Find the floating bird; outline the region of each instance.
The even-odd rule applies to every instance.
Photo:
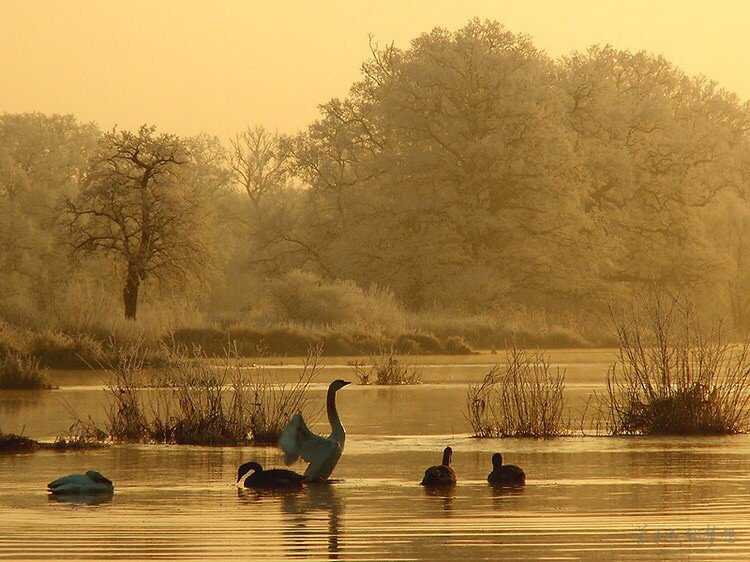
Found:
[[[425,472],[421,485],[433,487],[452,486],[456,484],[456,475],[454,470],[450,466],[452,455],[452,447],[446,447],[443,453],[442,464],[430,467]]]
[[[279,440],[279,445],[285,454],[285,463],[291,464],[301,457],[310,464],[304,474],[304,481],[326,481],[333,471],[342,454],[345,442],[345,431],[337,412],[335,398],[336,392],[351,382],[336,379],[330,384],[327,393],[327,414],[332,430],[330,436],[325,437],[314,434],[310,431],[300,413],[293,415]]]
[[[493,471],[488,475],[487,479],[490,484],[498,486],[521,486],[525,484],[525,473],[521,468],[515,465],[504,465],[501,453],[495,453],[492,457]]]
[[[288,489],[293,488],[302,488],[303,476],[292,471],[283,469],[274,469],[264,470],[258,462],[248,462],[241,465],[238,470],[237,479],[237,483],[240,484],[242,480],[251,470],[253,472],[244,479],[244,488],[260,488],[267,489],[284,488]]]
[[[98,472],[90,470],[83,474],[73,474],[62,477],[48,484],[48,490],[53,494],[111,494],[114,490],[114,486],[111,480],[108,479]]]

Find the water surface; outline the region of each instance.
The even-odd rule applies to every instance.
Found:
[[[348,430],[347,448],[335,473],[336,483],[287,494],[260,494],[235,488],[233,481],[239,463],[256,458],[266,467],[283,464],[275,448],[219,448],[131,445],[86,452],[41,452],[0,457],[0,560],[106,560],[125,559],[178,560],[495,560],[499,559],[558,560],[750,559],[750,484],[746,478],[750,459],[750,437],[700,438],[567,438],[556,440],[478,440],[469,438],[463,408],[466,385],[480,378],[492,356],[475,356],[454,366],[443,364],[422,369],[426,384],[413,387],[348,387],[339,394],[341,415]],[[101,381],[92,373],[55,374],[59,391],[40,393],[0,392],[0,428],[49,439],[70,425],[69,410],[102,417]],[[84,498],[76,503],[57,502],[46,495],[45,483],[59,475],[95,467],[116,481],[116,494],[108,499]],[[602,385],[611,351],[557,352],[553,358],[568,369],[570,402],[579,402]],[[444,445],[451,444],[460,484],[451,492],[429,493],[417,485],[425,467],[438,462]],[[527,471],[528,483],[523,490],[495,491],[485,483],[490,454],[497,450]],[[344,360],[324,373],[311,398],[322,402],[326,381],[348,375]],[[293,376],[294,360],[285,360],[278,377]],[[317,429],[325,430],[325,419],[318,418]]]

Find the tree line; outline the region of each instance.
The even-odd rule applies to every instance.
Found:
[[[253,125],[225,143],[208,134],[183,138],[146,125],[134,131],[101,129],[67,115],[3,114],[0,121],[0,314],[15,318],[51,308],[67,286],[82,279],[109,279],[127,318],[136,318],[143,291],[185,295],[204,309],[230,316],[252,308],[263,297],[264,283],[304,270],[321,283],[345,281],[386,290],[408,311],[450,310],[458,314],[532,312],[563,318],[586,316],[652,288],[686,294],[706,310],[730,315],[737,330],[750,325],[750,266],[747,262],[750,171],[750,105],[706,78],[689,76],[660,56],[600,46],[553,60],[527,37],[508,31],[497,22],[473,20],[457,31],[436,29],[417,38],[405,49],[371,42],[371,54],[346,96],[321,105],[319,118],[297,134],[279,135]]]

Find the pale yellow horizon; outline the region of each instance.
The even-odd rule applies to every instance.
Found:
[[[660,54],[690,74],[703,74],[744,99],[750,98],[750,74],[743,58],[750,52],[750,34],[746,29],[750,4],[737,0],[720,0],[712,3],[665,0],[660,2],[596,0],[550,1],[517,0],[344,2],[339,0],[322,2],[162,1],[132,0],[126,4],[88,0],[46,1],[0,0],[0,112],[74,113],[81,121],[94,121],[106,129],[116,124],[129,129],[145,122],[185,136],[205,132],[226,138],[251,123],[286,132],[295,132],[316,118],[319,104],[346,94],[368,54],[368,34],[380,42],[406,47],[411,39],[438,26],[456,30],[474,17],[498,20],[513,32],[529,34],[536,45],[555,58],[599,43]]]

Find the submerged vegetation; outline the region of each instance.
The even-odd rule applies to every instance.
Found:
[[[484,377],[481,383],[469,386],[466,397],[466,415],[475,437],[517,437],[550,438],[566,434],[563,417],[564,409],[565,372],[559,369],[553,370],[546,355],[539,351],[530,351],[514,346],[505,353],[505,362],[491,368]]]
[[[695,316],[694,307],[688,302],[653,297],[646,305],[615,316],[619,343],[618,361],[610,368],[607,381],[607,406],[609,431],[615,435],[655,435],[728,434],[748,431],[750,427],[750,343],[734,344],[728,342],[721,323],[717,322],[709,329],[704,329]]]
[[[395,350],[391,348],[387,350],[383,350],[377,355],[369,356],[369,363],[353,362],[352,366],[360,384],[365,385],[373,384],[380,385],[408,385],[419,384],[423,381],[420,371],[406,362],[405,358],[396,355]]]

